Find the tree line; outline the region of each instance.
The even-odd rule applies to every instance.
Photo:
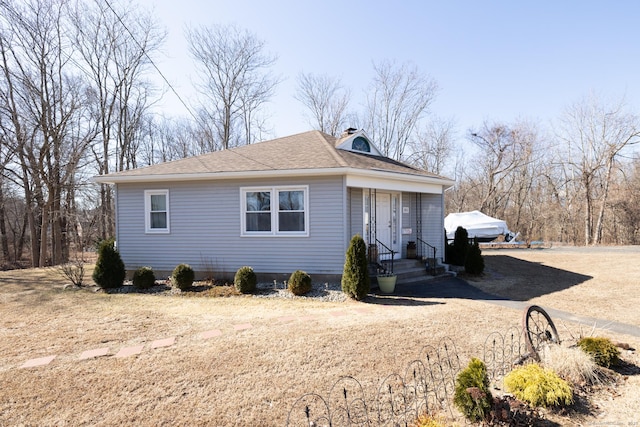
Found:
[[[41,266],[65,263],[78,251],[114,234],[114,197],[111,186],[91,183],[91,177],[253,143],[273,136],[266,107],[283,78],[273,72],[278,57],[267,52],[265,43],[254,33],[233,25],[193,26],[185,30],[199,95],[187,105],[190,117],[162,117],[153,108],[166,91],[154,82],[161,72],[155,64],[167,35],[153,14],[135,4],[116,1],[46,0],[0,0],[0,266]],[[523,121],[513,123],[489,122],[458,136],[454,119],[438,117],[430,108],[439,90],[437,82],[414,65],[383,60],[372,63],[373,78],[362,94],[363,104],[356,110],[351,91],[336,76],[299,72],[295,97],[307,114],[309,127],[336,136],[351,125],[365,130],[385,155],[429,171],[454,177],[458,183],[446,195],[447,211],[479,210],[506,220],[524,239],[561,241],[577,244],[638,244],[640,211],[635,202],[640,192],[639,165],[633,146],[638,142],[638,119],[622,102],[608,103],[591,97],[568,107],[551,129],[543,129],[540,124]]]

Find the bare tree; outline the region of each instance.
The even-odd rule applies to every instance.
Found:
[[[566,151],[565,163],[573,181],[579,189],[583,199],[583,219],[584,241],[585,245],[601,243],[604,218],[607,208],[610,187],[614,170],[617,166],[619,157],[624,150],[640,141],[640,122],[637,116],[627,111],[623,100],[611,103],[604,102],[593,96],[568,106],[558,123],[557,130],[557,137],[564,142]]]
[[[297,80],[298,85],[295,97],[300,102],[309,110],[311,117],[310,124],[313,128],[336,137],[346,128],[346,117],[350,96],[350,91],[344,88],[340,80],[326,75],[300,73]]]
[[[259,110],[271,97],[279,80],[268,71],[277,58],[264,53],[265,43],[248,31],[232,26],[219,25],[211,27],[193,27],[187,30],[186,35],[189,45],[190,53],[196,62],[200,75],[199,89],[203,97],[200,108],[206,112],[204,119],[214,124],[216,131],[214,144],[222,150],[237,145],[254,142],[253,127],[260,124]]]
[[[428,121],[424,127],[417,133],[416,138],[409,141],[410,154],[408,158],[408,162],[425,170],[438,174],[442,174],[446,167],[452,160],[452,155],[456,150],[454,139],[455,135],[455,123],[453,119],[444,119],[436,117]]]
[[[87,92],[71,64],[63,0],[44,2],[32,0],[25,3],[4,2],[0,4],[3,31],[2,40],[2,62],[5,92],[2,97],[7,100],[10,120],[16,140],[16,151],[20,160],[24,188],[30,212],[38,212],[40,225],[39,231],[35,225],[35,213],[30,213],[33,265],[46,265],[51,247],[51,263],[62,263],[68,254],[67,235],[68,218],[65,203],[73,186],[74,172],[94,134],[91,122],[86,114]],[[38,245],[39,253],[34,252]]]
[[[428,76],[419,72],[415,66],[405,64],[397,67],[390,61],[384,61],[374,65],[375,76],[367,95],[367,105],[366,120],[368,133],[380,148],[384,155],[398,160],[402,159],[407,145],[415,135],[419,121],[424,117],[435,96],[438,87],[436,82]]]
[[[136,167],[136,150],[140,142],[140,132],[144,115],[151,105],[155,97],[154,88],[145,80],[151,61],[151,57],[159,48],[165,39],[165,32],[160,30],[151,16],[135,7],[119,7],[116,2],[104,3],[100,2],[88,3],[77,0],[70,12],[73,29],[73,39],[78,59],[85,73],[94,102],[94,114],[99,125],[100,143],[92,147],[98,173],[104,174]],[[101,211],[100,234],[102,238],[113,235],[111,188],[103,183],[100,188]]]

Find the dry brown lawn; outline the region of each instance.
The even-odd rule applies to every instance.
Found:
[[[423,345],[437,345],[442,337],[452,337],[464,364],[471,356],[478,356],[487,334],[520,325],[520,311],[468,299],[412,299],[397,297],[376,297],[364,302],[333,303],[299,299],[262,299],[249,297],[199,298],[145,294],[107,294],[90,290],[63,289],[64,282],[52,269],[0,272],[0,425],[180,425],[261,426],[284,425],[290,406],[307,391],[325,394],[342,375],[356,376],[371,397],[387,374],[403,371],[409,361],[417,358]],[[640,325],[639,296],[637,290],[639,250],[598,249],[567,249],[486,251],[487,274],[472,284],[507,297],[588,316],[599,317]],[[640,420],[636,414],[640,401],[640,379],[635,374],[614,389],[595,395],[591,414],[572,414],[559,418],[558,425],[585,425],[609,422],[626,423]],[[562,337],[593,332],[587,326],[566,322],[558,329]],[[24,361],[56,354],[50,365],[32,368],[20,368]],[[144,344],[142,354],[121,358],[113,357],[121,348]],[[108,356],[80,361],[82,352],[108,346]],[[640,338],[608,335],[605,331],[593,331],[638,348]],[[152,349],[152,341],[175,336],[175,345]],[[220,330],[222,335],[203,340],[202,331]],[[625,352],[624,357],[638,365],[636,352]]]

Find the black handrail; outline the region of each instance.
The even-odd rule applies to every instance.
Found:
[[[391,262],[390,265],[390,269],[385,268],[384,266],[385,273],[393,274],[394,270],[394,266],[393,264],[395,256],[396,251],[395,251],[388,247],[383,243],[376,238],[376,244],[378,248],[378,256],[383,255],[390,255]],[[383,248],[387,251],[385,252],[384,252],[379,249]]]
[[[432,274],[435,275],[436,267],[436,256],[437,248],[433,246],[421,239],[421,238],[417,237],[416,240],[420,243],[417,255],[420,260],[426,252],[425,247],[427,247],[432,250],[433,256],[429,262],[430,269]]]

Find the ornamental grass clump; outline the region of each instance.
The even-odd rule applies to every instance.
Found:
[[[361,300],[365,298],[370,291],[370,279],[368,269],[367,252],[365,243],[363,239],[360,235],[355,235],[351,240],[348,248],[346,254],[345,262],[341,281],[342,291],[348,296],[357,300]]]
[[[532,405],[545,407],[554,406],[565,406],[573,403],[573,393],[569,383],[561,378],[553,371],[549,369],[545,369],[535,363],[524,366],[518,367],[505,376],[504,380],[504,384],[507,391],[512,393],[518,399],[527,402]]]
[[[593,358],[596,364],[603,367],[609,368],[618,364],[620,361],[619,357],[620,353],[619,349],[607,338],[601,337],[586,337],[579,340],[577,344],[582,350]]]
[[[296,296],[300,296],[306,294],[312,290],[312,280],[309,274],[301,270],[297,270],[292,273],[288,281],[288,290]]]
[[[473,422],[479,422],[485,420],[490,412],[492,407],[493,400],[490,389],[486,366],[480,359],[473,358],[465,369],[458,374],[455,385],[454,403],[457,407],[467,419]]]
[[[92,277],[97,285],[104,289],[109,289],[118,288],[123,285],[126,274],[125,266],[121,258],[119,253],[115,248],[115,242],[112,238],[101,242],[98,248],[98,256]]]
[[[541,360],[543,366],[555,372],[562,378],[576,385],[589,384],[591,385],[600,383],[602,379],[601,368],[594,362],[593,358],[578,347],[566,347],[559,345],[543,346],[539,353]]]
[[[135,271],[133,275],[132,282],[134,286],[140,289],[147,289],[152,287],[155,283],[155,276],[151,267],[144,266],[139,268]]]
[[[253,293],[256,289],[257,281],[257,277],[252,267],[248,266],[244,266],[238,269],[234,277],[234,285],[236,289],[240,292],[244,294],[248,294]]]
[[[194,271],[190,265],[186,264],[180,264],[176,266],[172,273],[172,283],[176,285],[180,290],[184,291],[188,290],[192,287],[195,277]]]

